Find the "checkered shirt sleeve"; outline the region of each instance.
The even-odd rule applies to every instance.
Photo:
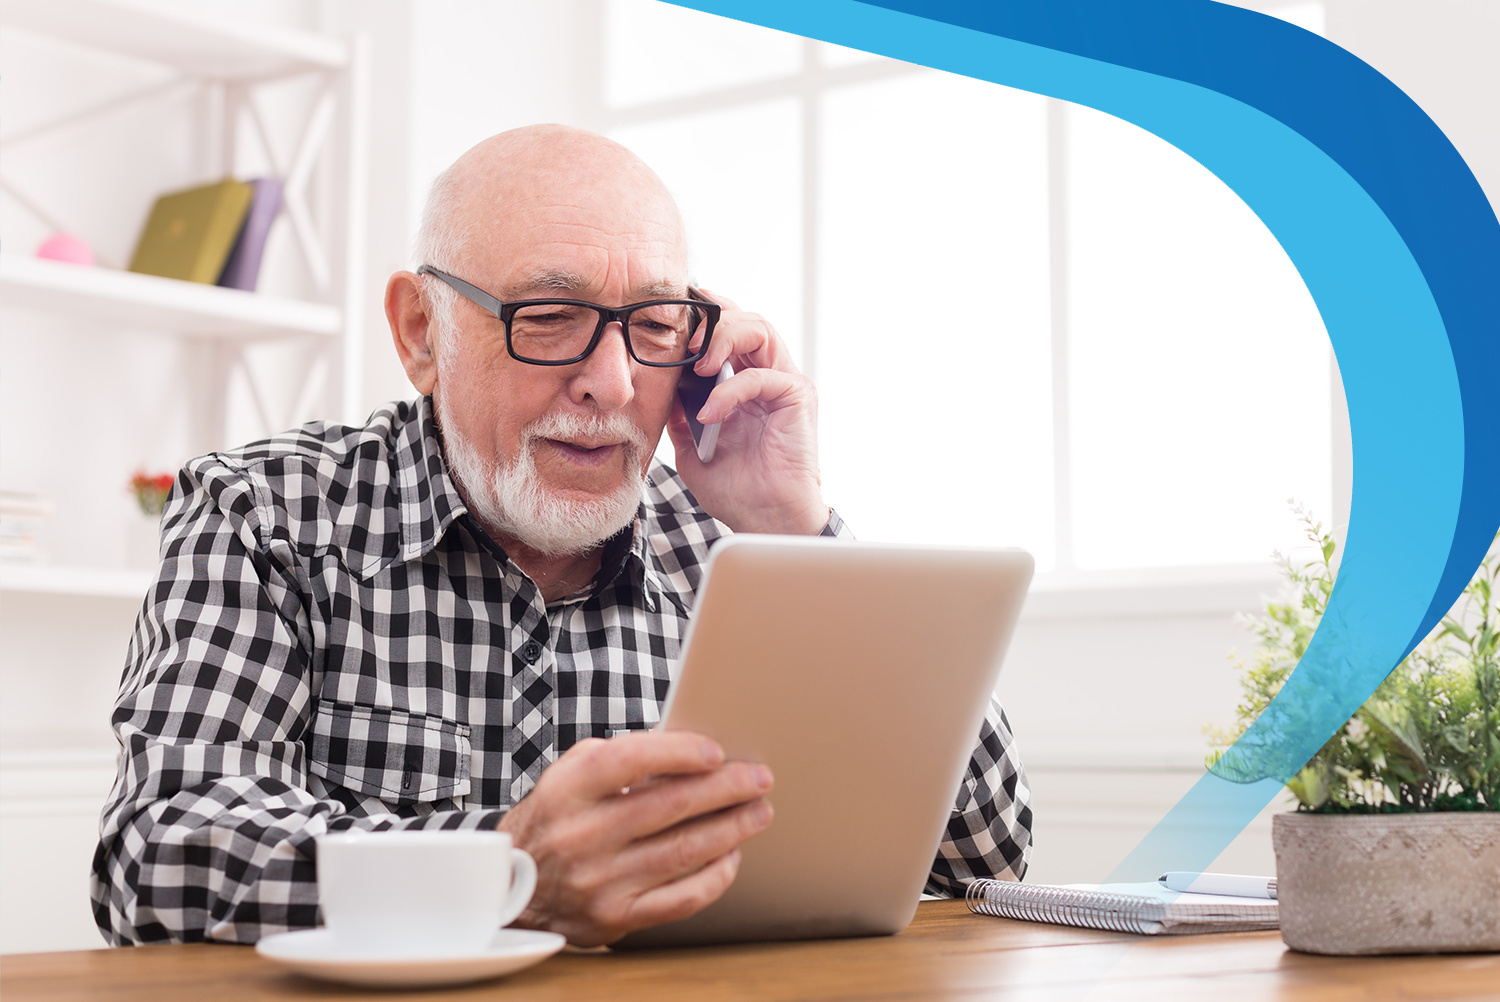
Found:
[[[269,933],[318,925],[315,839],[321,833],[358,828],[493,828],[556,758],[579,740],[649,728],[659,721],[710,545],[729,531],[700,510],[673,471],[653,464],[637,526],[606,547],[606,566],[592,587],[551,605],[469,516],[446,471],[429,399],[381,407],[362,428],[313,424],[235,452],[194,459],[180,473],[163,520],[161,566],[134,629],[113,721],[122,749],[119,773],[103,812],[91,887],[95,919],[111,944],[212,940],[250,943]],[[973,876],[1022,875],[1029,838],[1029,797],[1005,719],[991,708],[927,889],[951,895]],[[824,534],[850,534],[835,513]]]
[[[503,815],[497,811],[444,810],[436,797],[413,810],[355,814],[336,798],[314,796],[309,754],[327,753],[328,736],[311,727],[318,626],[309,610],[310,588],[284,540],[265,539],[252,492],[230,466],[209,456],[181,472],[163,522],[164,554],[159,574],[135,627],[113,722],[122,747],[120,773],[105,809],[95,864],[94,903],[95,919],[112,945],[206,939],[252,943],[264,934],[318,924],[313,839],[326,832],[359,828],[493,828]],[[384,772],[415,748],[430,756],[435,746],[411,733],[425,722],[417,719],[382,725],[369,720],[341,732],[343,761],[375,763]],[[432,775],[458,775],[457,763],[432,763]],[[391,774],[382,786],[399,790],[401,779]]]
[[[992,698],[974,750],[924,892],[944,897],[964,896],[968,882],[978,878],[1023,880],[1031,849],[1031,795],[1010,725],[998,702]]]

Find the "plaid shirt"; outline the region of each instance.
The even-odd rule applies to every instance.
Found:
[[[534,786],[542,770],[578,740],[649,728],[659,720],[710,544],[729,531],[698,508],[674,471],[653,463],[636,526],[607,543],[600,572],[588,588],[551,604],[469,515],[446,469],[429,400],[384,406],[360,429],[315,423],[233,453],[196,458],[183,469],[162,522],[162,566],[135,625],[113,723],[123,749],[118,777],[103,813],[91,889],[96,922],[112,944],[212,940],[251,942],[270,933],[319,924],[313,839],[324,832],[360,828],[491,828]],[[929,880],[928,891],[950,895],[973,876],[1022,876],[1030,840],[1030,797],[1005,718],[993,702]],[[848,534],[835,514],[826,533]]]

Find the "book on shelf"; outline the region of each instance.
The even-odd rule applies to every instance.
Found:
[[[264,250],[270,229],[281,207],[283,187],[281,180],[274,178],[259,178],[247,182],[253,189],[253,195],[242,225],[217,282],[219,286],[249,291],[255,291]]]
[[[55,506],[51,498],[39,494],[9,491],[0,491],[0,563],[14,563],[33,564],[40,563],[46,555],[39,538],[44,532],[54,514]]]
[[[1157,935],[1268,930],[1279,928],[1277,903],[1274,899],[1171,891],[1156,882],[1140,883],[1084,884],[1058,886],[980,879],[970,883],[966,898],[969,909],[976,913],[1005,918],[1059,924],[1102,930]]]
[[[254,189],[249,184],[229,179],[217,183],[162,195],[154,205],[130,263],[129,271],[213,285],[218,281],[250,207]]]

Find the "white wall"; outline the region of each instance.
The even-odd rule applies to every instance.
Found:
[[[1060,588],[1043,584],[1028,599],[997,689],[1015,732],[1035,797],[1035,843],[1029,880],[1058,883],[1099,881],[1203,773],[1205,725],[1230,725],[1239,690],[1228,656],[1232,650],[1248,651],[1253,639],[1235,616],[1258,608],[1263,594],[1275,594],[1279,585],[1269,569],[1246,567],[1232,574],[1216,569],[1101,574]],[[1268,820],[1263,820],[1228,852],[1220,866],[1247,872],[1273,872]]]
[[[385,284],[391,273],[405,267],[409,234],[410,168],[409,156],[414,110],[412,80],[412,48],[413,12],[410,0],[322,1],[314,29],[343,37],[362,32],[368,41],[371,63],[369,78],[371,115],[367,168],[365,293],[363,394],[355,413],[366,413],[382,402],[414,395],[394,352],[381,303]]]
[[[584,0],[556,0],[543,4],[513,0],[411,0],[411,97],[413,112],[409,152],[411,230],[431,181],[466,150],[486,137],[522,125],[548,122],[587,125],[585,95],[592,86],[597,69],[583,65],[588,32],[595,30],[593,5]]]

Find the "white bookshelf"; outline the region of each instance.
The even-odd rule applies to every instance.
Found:
[[[9,307],[33,310],[69,320],[81,321],[107,332],[130,330],[181,336],[255,341],[302,335],[336,337],[342,329],[341,310],[328,304],[278,298],[232,289],[127,272],[34,259],[0,256],[0,299]]]
[[[144,598],[154,579],[154,572],[144,570],[58,566],[54,565],[0,564],[0,593],[10,593],[116,599],[138,602]]]
[[[310,418],[362,415],[365,167],[369,115],[366,41],[239,19],[276,15],[247,4],[188,5],[178,0],[0,0],[0,27],[21,57],[5,67],[13,98],[81,78],[76,100],[6,133],[4,197],[50,232],[72,232],[96,246],[120,242],[125,207],[115,194],[139,200],[142,220],[156,194],[226,177],[276,176],[284,182],[276,245],[298,255],[295,272],[305,300],[31,258],[13,237],[0,259],[0,313],[12,359],[6,402],[15,439],[6,489],[46,494],[57,502],[56,533],[70,533],[64,560],[104,564],[120,559],[121,459],[137,452],[134,438],[161,434],[192,454],[235,445]],[[154,571],[105,566],[0,564],[0,845],[0,952],[98,946],[85,886],[101,806],[113,775],[117,745],[108,725],[135,618],[154,581]],[[119,137],[135,134],[128,115],[176,117],[137,119],[158,144],[143,151]],[[94,183],[105,176],[130,180],[114,187]],[[89,215],[101,205],[117,215]]]
[[[189,74],[207,79],[251,82],[309,72],[343,69],[350,61],[350,47],[342,40],[280,27],[241,23],[137,0],[0,0],[0,22],[12,27],[135,58],[176,67]]]

